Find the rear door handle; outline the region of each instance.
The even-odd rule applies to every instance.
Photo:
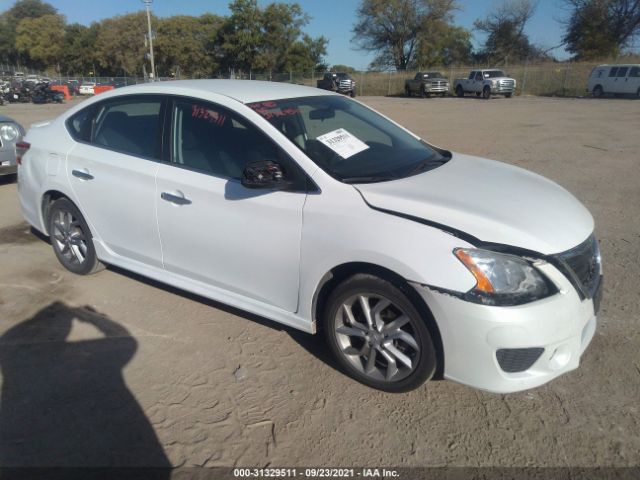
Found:
[[[88,170],[84,169],[80,170],[75,169],[73,170],[72,171],[72,175],[82,180],[90,180],[94,179],[94,176],[90,174]]]
[[[160,197],[164,200],[177,205],[188,205],[192,203],[189,199],[185,197],[183,193],[179,191],[174,192],[162,192]]]

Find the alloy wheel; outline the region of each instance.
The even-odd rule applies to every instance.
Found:
[[[339,348],[344,357],[355,369],[369,378],[376,381],[393,382],[404,379],[416,369],[421,352],[412,319],[389,299],[379,295],[369,294],[356,294],[344,301],[336,313],[335,324],[335,337]]]
[[[71,265],[81,265],[86,261],[88,248],[86,235],[83,231],[80,221],[69,210],[58,210],[52,220],[53,231],[52,232],[52,238],[61,256]]]

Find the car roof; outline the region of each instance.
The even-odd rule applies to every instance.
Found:
[[[118,89],[119,93],[133,93],[133,89],[142,92],[151,90],[155,93],[180,93],[177,91],[191,90],[194,94],[203,93],[215,93],[232,98],[242,103],[250,103],[260,101],[270,101],[289,98],[312,96],[338,95],[326,90],[305,86],[285,83],[249,80],[211,80],[183,80],[155,82],[130,86]]]

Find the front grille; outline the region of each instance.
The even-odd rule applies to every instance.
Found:
[[[594,235],[591,235],[587,240],[578,246],[554,256],[564,268],[563,272],[572,283],[578,282],[582,290],[582,294],[590,299],[595,294],[599,284],[601,273],[600,256],[598,244]]]
[[[343,89],[350,89],[352,85],[351,82],[351,80],[341,80],[339,84],[340,88]]]
[[[502,80],[499,82],[501,87],[506,88],[513,88],[515,83],[514,80]]]
[[[544,351],[544,348],[536,347],[532,348],[500,349],[496,350],[496,357],[501,369],[508,373],[515,373],[524,371],[530,368],[540,357]]]

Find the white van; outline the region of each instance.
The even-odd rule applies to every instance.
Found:
[[[587,91],[592,93],[594,97],[599,98],[606,94],[628,94],[640,96],[640,64],[625,64],[620,65],[601,65],[593,69],[588,82]]]

